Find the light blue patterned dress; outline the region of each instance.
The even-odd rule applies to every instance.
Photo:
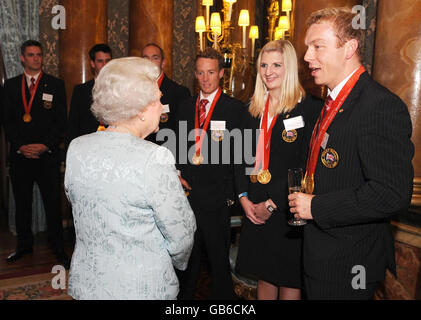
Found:
[[[175,299],[178,293],[178,281],[173,266],[182,270],[186,268],[193,244],[196,220],[177,176],[173,156],[169,150],[129,134],[113,132],[98,132],[74,139],[68,148],[65,179],[65,192],[72,206],[76,235],[76,244],[72,259],[67,292],[75,299],[153,299],[160,300]]]

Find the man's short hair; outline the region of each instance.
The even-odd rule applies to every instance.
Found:
[[[149,43],[147,44],[143,47],[142,52],[143,54],[143,50],[148,47],[151,46],[158,48],[160,52],[162,60],[163,59],[165,58],[163,49],[157,44],[155,43]]]
[[[35,46],[40,48],[42,53],[42,51],[43,51],[41,43],[35,40],[26,40],[21,46],[21,55],[23,56],[25,53],[27,47]]]
[[[214,59],[218,61],[218,65],[219,69],[220,70],[224,68],[224,59],[215,49],[211,48],[208,47],[197,55],[195,61],[195,65],[199,58],[201,58]]]
[[[345,7],[339,7],[337,8],[327,8],[316,11],[311,14],[306,23],[308,28],[314,24],[324,22],[322,21],[332,22],[336,30],[336,36],[338,40],[338,47],[342,47],[348,40],[354,39],[358,41],[358,46],[357,55],[361,60],[363,56],[364,46],[363,39],[364,41],[364,31],[360,28],[353,28],[353,20],[358,14],[352,12],[352,9]]]
[[[112,51],[109,45],[101,43],[102,44],[97,44],[92,47],[89,52],[89,56],[91,61],[95,62],[96,57],[96,53],[100,52],[107,53],[109,54],[112,59]]]

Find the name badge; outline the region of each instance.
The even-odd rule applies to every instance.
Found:
[[[163,105],[163,108],[162,113],[169,113],[170,111],[169,104],[165,104],[167,105]]]
[[[304,120],[302,116],[298,116],[293,118],[283,120],[283,121],[285,128],[286,131],[291,131],[296,129],[303,128],[305,125]]]
[[[44,101],[47,101],[52,102],[53,100],[53,95],[48,94],[44,93],[42,97],[43,102]]]
[[[327,143],[329,138],[329,134],[326,132],[323,139],[321,146],[323,149],[323,150],[326,149]]]
[[[211,131],[222,131],[226,130],[226,121],[211,121]]]

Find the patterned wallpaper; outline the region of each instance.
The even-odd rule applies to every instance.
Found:
[[[51,22],[54,16],[52,13],[52,9],[55,5],[59,4],[59,0],[41,0],[40,5],[39,11],[40,21],[40,41],[43,47],[44,53],[44,71],[57,77],[59,76],[59,71],[58,67],[59,63],[59,34],[58,30],[54,30],[51,25]]]
[[[129,10],[130,0],[108,0],[108,42],[113,52],[113,57],[116,58],[124,57],[128,55],[129,43]]]
[[[197,36],[194,29],[197,9],[197,1],[193,0],[178,0],[174,2],[174,7],[173,54],[173,80],[188,87],[193,94],[194,82],[194,61],[197,50]]]
[[[174,3],[174,28],[173,35],[174,39],[173,52],[173,79],[192,90],[194,85],[194,60],[197,49],[197,36],[194,30],[195,18],[200,0],[176,0]],[[108,0],[108,40],[111,47],[115,58],[126,56],[129,50],[129,8],[130,0]],[[51,10],[54,5],[59,4],[59,0],[41,0],[39,12],[40,16],[40,39],[44,48],[44,67],[46,72],[58,76],[58,64],[59,50],[58,31],[51,28],[51,20],[53,16]],[[367,9],[367,31],[365,41],[364,65],[370,73],[373,65],[377,3],[378,0],[363,0],[363,4]],[[268,1],[266,0],[256,0],[256,21],[262,29],[267,28],[266,12],[265,5]],[[255,46],[260,47],[264,44],[257,42]]]
[[[371,74],[373,66],[374,50],[375,40],[375,36],[377,7],[377,0],[363,0],[363,5],[366,9],[367,21],[367,26],[366,24],[367,29],[365,35],[365,45],[363,61],[364,61],[364,65],[369,73]]]

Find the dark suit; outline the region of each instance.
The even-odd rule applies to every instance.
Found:
[[[159,126],[160,130],[167,129],[176,130],[176,116],[179,105],[181,101],[190,97],[190,93],[189,89],[183,86],[178,84],[169,78],[164,74],[164,77],[160,89],[162,93],[161,101],[162,105],[169,105],[170,112],[166,114],[168,118],[167,118],[166,122],[162,122],[162,116]],[[152,134],[147,137],[147,140],[156,143],[160,145],[164,143],[167,139],[157,138],[158,133],[156,134]],[[165,132],[162,130],[161,134]]]
[[[10,143],[10,175],[16,206],[17,249],[28,249],[32,247],[33,242],[31,230],[31,218],[33,183],[37,182],[40,189],[44,204],[46,214],[49,237],[52,247],[55,252],[63,251],[63,242],[60,197],[60,164],[59,145],[64,135],[66,123],[66,99],[64,81],[44,73],[40,81],[36,92],[31,111],[32,121],[28,123],[23,122],[24,109],[21,88],[23,74],[9,80],[5,84],[4,115],[4,125],[7,139]],[[18,152],[20,147],[29,144],[45,144],[50,150],[40,155],[40,159],[28,159]],[[47,103],[42,99],[45,93],[53,96],[52,104]],[[27,85],[25,85],[27,100],[29,104],[30,94]]]
[[[214,121],[225,121],[226,130],[223,140],[218,143],[211,138],[211,122],[207,130],[208,139],[203,143],[202,150],[205,162],[198,166],[191,164],[191,158],[194,152],[194,138],[187,142],[187,149],[178,148],[178,167],[181,171],[181,175],[190,185],[192,189],[188,198],[196,217],[197,225],[197,230],[195,234],[195,241],[188,267],[181,280],[179,299],[193,299],[200,268],[200,260],[203,246],[205,247],[210,266],[212,282],[209,299],[230,299],[234,297],[229,261],[230,235],[230,210],[227,204],[227,199],[236,199],[234,188],[234,153],[233,140],[227,132],[240,127],[242,118],[246,111],[245,107],[241,102],[226,95],[222,94],[216,105],[211,118]],[[179,134],[183,124],[187,123],[187,133],[194,132],[195,118],[196,97],[185,100],[180,106],[177,116]],[[179,135],[179,141],[184,142],[186,137]],[[232,143],[230,148],[222,147],[228,143]],[[189,155],[186,150],[190,150]]]
[[[307,293],[310,299],[362,299],[371,297],[375,288],[372,284],[384,280],[386,268],[395,273],[394,242],[390,226],[389,219],[400,211],[407,209],[411,199],[413,182],[413,168],[411,162],[414,152],[414,147],[410,140],[411,134],[411,123],[407,108],[399,98],[376,82],[365,71],[358,81],[336,116],[327,131],[329,138],[326,148],[333,148],[340,158],[336,168],[329,168],[323,164],[319,155],[315,173],[315,196],[312,200],[311,209],[314,220],[304,227],[304,268]],[[361,276],[361,272],[352,273],[354,266],[361,266],[365,267],[367,287],[371,290],[354,290],[352,283],[354,276]]]
[[[95,81],[93,79],[85,83],[81,84],[75,86],[72,96],[70,109],[69,113],[68,130],[68,137],[67,146],[74,138],[97,131],[99,125],[99,121],[95,118],[90,109],[93,101],[92,96],[92,90],[94,86]]]
[[[0,131],[3,123],[3,115],[4,111],[3,104],[4,94],[4,90],[2,86],[0,84]]]

